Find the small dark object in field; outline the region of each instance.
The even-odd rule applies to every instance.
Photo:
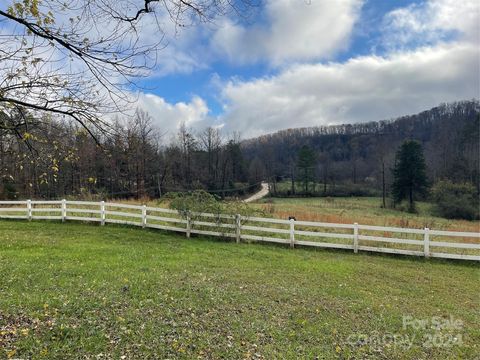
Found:
[[[293,216],[289,216],[288,220],[292,220],[292,218],[295,222],[296,220],[297,219]]]
[[[122,292],[128,292],[129,290],[129,286],[128,285],[124,285],[122,288]]]

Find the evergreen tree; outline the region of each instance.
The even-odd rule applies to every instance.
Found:
[[[314,180],[314,169],[316,161],[316,157],[314,151],[309,147],[305,145],[300,150],[298,154],[298,160],[297,165],[300,170],[300,179],[303,183],[304,187],[304,190],[307,195],[308,192],[308,186],[309,182]]]
[[[401,146],[397,152],[393,172],[394,180],[392,186],[392,193],[394,201],[398,203],[407,198],[409,202],[409,210],[413,212],[415,208],[414,203],[415,195],[425,195],[428,188],[428,182],[426,174],[426,166],[422,148],[419,142],[411,140],[406,140]]]

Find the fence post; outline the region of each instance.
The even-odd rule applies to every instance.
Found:
[[[290,219],[290,247],[293,248],[294,248],[295,238],[294,225],[295,221],[292,217],[292,219]]]
[[[67,206],[66,199],[62,199],[61,210],[62,223],[63,222],[65,222],[66,218]]]
[[[359,236],[358,232],[359,228],[358,227],[358,223],[354,223],[354,253],[358,253],[358,236]]]
[[[241,237],[241,216],[242,215],[238,214],[235,216],[236,228],[236,242],[239,243],[240,243]]]
[[[425,257],[429,257],[430,255],[430,241],[429,234],[430,230],[429,228],[425,228],[424,239],[424,255]]]
[[[143,205],[142,208],[142,228],[145,228],[147,224],[147,212],[146,205]]]
[[[105,201],[101,201],[100,206],[101,225],[104,226],[105,224],[106,215],[105,212]]]
[[[187,216],[186,233],[186,237],[189,238],[190,238],[191,234],[191,216],[189,211],[187,211]]]
[[[33,220],[32,219],[32,203],[30,199],[28,200],[27,201],[27,216],[29,221]]]

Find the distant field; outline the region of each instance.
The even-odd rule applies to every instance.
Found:
[[[375,197],[317,197],[315,198],[266,198],[259,202],[258,206],[274,217],[285,218],[289,216],[295,216],[297,220],[320,221],[339,223],[354,223],[384,226],[409,227],[418,228],[428,227],[433,229],[444,230],[480,232],[480,221],[450,220],[432,215],[432,205],[424,202],[417,202],[418,214],[412,214],[398,210],[381,208],[381,198]]]
[[[452,220],[443,218],[433,215],[433,204],[425,202],[416,202],[418,213],[414,214],[395,209],[381,207],[382,197],[308,197],[286,198],[273,198],[267,197],[249,205],[264,210],[266,216],[286,219],[290,216],[295,216],[297,220],[330,222],[337,223],[354,223],[384,226],[409,227],[419,228],[428,227],[433,229],[444,230],[480,232],[480,221]],[[168,207],[167,203],[154,200],[114,200],[115,202],[135,204],[146,204],[159,207]]]
[[[412,214],[402,210],[381,207],[382,197],[309,197],[287,198],[272,198],[268,197],[250,205],[264,211],[266,216],[286,219],[290,216],[295,216],[298,220],[340,223],[356,223],[370,225],[404,227],[421,228],[428,227],[432,229],[474,232],[480,232],[480,221],[450,220],[433,215],[433,204],[425,202],[416,202],[418,214]],[[124,203],[140,204],[147,203],[152,206],[167,207],[167,204],[152,200],[132,200],[117,201]]]
[[[103,227],[79,223],[0,221],[0,357],[44,359],[146,359],[169,358],[197,359],[348,358],[417,359],[472,359],[480,352],[479,264],[337,252],[286,248],[268,245],[226,243],[202,238],[190,239],[157,231],[109,225]],[[403,315],[417,320],[454,319],[462,322],[458,328],[439,331],[402,326]],[[291,201],[282,206],[306,206]]]

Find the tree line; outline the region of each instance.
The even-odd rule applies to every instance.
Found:
[[[25,110],[20,113],[16,110],[0,113],[0,143],[0,198],[61,198],[66,196],[129,197],[159,197],[168,192],[202,189],[222,197],[243,195],[256,189],[260,181],[269,180],[273,194],[278,196],[319,195],[384,195],[391,194],[396,151],[405,140],[416,140],[421,145],[426,165],[425,174],[431,184],[446,180],[456,183],[469,183],[479,191],[479,123],[480,105],[478,99],[441,105],[418,114],[385,121],[346,125],[291,129],[249,140],[242,140],[239,134],[226,135],[216,128],[209,127],[201,131],[194,131],[182,123],[174,137],[169,137],[156,127],[150,115],[138,109],[132,118],[117,118],[109,127],[109,132],[97,132],[93,138],[81,125],[46,114],[40,120]],[[6,129],[8,125],[28,116],[28,128],[19,133]]]
[[[249,174],[240,147],[240,139],[236,134],[225,138],[218,129],[210,127],[197,133],[182,124],[173,138],[169,139],[156,128],[150,115],[142,110],[137,110],[133,118],[117,118],[110,127],[110,134],[98,132],[94,138],[75,122],[67,122],[48,117],[37,121],[30,119],[28,131],[19,136],[9,131],[0,131],[0,197],[5,198],[59,198],[67,196],[84,197],[93,196],[104,197],[159,197],[168,192],[201,189],[217,193],[220,197],[240,195],[248,189]],[[3,112],[0,119],[9,116]],[[12,112],[10,116],[20,116]]]
[[[271,179],[271,190],[279,195],[365,195],[372,194],[385,196],[392,191],[393,173],[396,151],[405,140],[416,140],[421,145],[425,158],[426,166],[425,173],[432,185],[445,179],[456,183],[468,183],[480,190],[479,174],[480,104],[478,100],[471,100],[444,104],[418,114],[385,121],[346,125],[291,129],[285,130],[243,142],[242,147],[246,161],[255,164],[263,173],[265,178]],[[277,186],[281,180],[290,182],[290,186]]]

